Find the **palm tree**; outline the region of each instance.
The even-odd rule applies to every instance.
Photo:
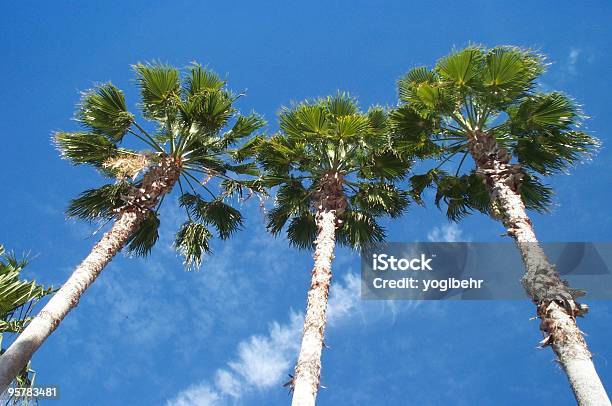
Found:
[[[566,170],[597,147],[598,141],[580,129],[581,115],[576,105],[571,99],[559,92],[544,93],[538,90],[536,80],[545,70],[544,58],[532,51],[506,46],[489,49],[471,46],[439,60],[432,71],[422,66],[411,70],[398,82],[400,105],[392,114],[392,139],[399,151],[439,158],[438,165],[424,174],[411,177],[412,185],[417,198],[429,185],[437,187],[436,204],[446,203],[448,217],[456,221],[475,209],[501,221],[519,249],[526,269],[522,282],[527,293],[536,305],[545,337],[541,344],[551,346],[567,375],[579,405],[610,405],[603,386],[597,374],[584,338],[576,323],[576,316],[584,315],[588,307],[575,301],[582,293],[567,286],[550,263],[539,243],[526,210],[546,211],[551,201],[552,190],[541,182],[540,177]],[[468,171],[462,169],[470,157],[472,164]],[[456,166],[449,172],[442,168],[454,162]]]
[[[71,309],[76,306],[81,296],[115,255],[126,246],[131,253],[144,256],[150,252],[158,238],[159,210],[165,196],[178,184],[180,191],[180,205],[185,209],[187,219],[176,235],[175,246],[184,257],[186,267],[198,267],[204,254],[210,251],[209,242],[214,228],[220,238],[225,239],[242,227],[241,213],[224,201],[232,196],[242,196],[243,189],[252,184],[245,180],[244,174],[254,174],[255,166],[249,163],[235,163],[233,157],[237,153],[232,147],[264,125],[263,119],[256,114],[240,115],[233,105],[239,97],[226,89],[226,83],[214,73],[196,64],[192,65],[182,77],[180,71],[172,67],[157,63],[135,65],[142,116],[152,124],[148,126],[139,124],[135,116],[127,110],[123,93],[111,83],[102,84],[84,94],[76,114],[77,119],[84,128],[84,132],[57,132],[54,139],[63,156],[76,164],[89,164],[115,181],[99,188],[87,190],[71,203],[67,211],[69,216],[89,220],[114,221],[113,225],[59,290],[0,359],[0,392],[4,389]],[[141,141],[147,150],[137,151],[118,145],[129,138],[130,145]]]
[[[0,354],[4,353],[2,342],[5,334],[20,334],[31,320],[31,313],[35,305],[44,297],[53,292],[53,288],[47,288],[35,282],[20,279],[21,273],[27,264],[27,259],[19,260],[13,255],[5,252],[4,247],[0,244]],[[28,363],[19,371],[14,380],[15,387],[22,388],[31,387],[34,381],[35,373]],[[20,403],[14,400],[14,404]],[[24,404],[28,403],[26,398]]]
[[[375,219],[383,215],[399,216],[408,204],[407,194],[394,187],[393,182],[405,176],[408,165],[390,152],[386,128],[387,118],[384,109],[372,108],[366,114],[360,112],[355,100],[346,94],[338,95],[300,104],[282,110],[280,114],[280,132],[266,141],[254,139],[252,146],[258,150],[258,158],[264,170],[263,185],[278,188],[274,207],[268,214],[268,230],[276,235],[281,232],[287,223],[286,232],[291,245],[301,249],[314,248],[314,264],[308,298],[301,347],[294,375],[290,384],[293,390],[293,406],[314,405],[320,381],[321,358],[329,290],[332,276],[331,267],[336,242],[355,248],[383,240],[385,232]]]

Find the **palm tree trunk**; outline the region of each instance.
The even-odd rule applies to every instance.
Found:
[[[308,295],[306,316],[304,322],[303,335],[300,352],[293,379],[294,391],[292,401],[292,406],[314,406],[320,382],[321,360],[322,348],[324,344],[324,333],[329,291],[332,275],[331,265],[334,256],[336,217],[335,211],[319,211],[316,217],[317,221],[318,233],[315,243],[314,264],[310,289]]]
[[[561,279],[554,266],[550,264],[536,236],[519,192],[522,173],[519,165],[510,164],[509,153],[501,148],[493,137],[477,130],[469,141],[470,151],[477,164],[479,174],[483,176],[494,207],[507,230],[507,234],[513,238],[520,251],[526,270],[522,280],[525,290],[537,306],[537,313],[541,320],[540,327],[546,337],[540,343],[544,346],[550,345],[555,353],[567,376],[578,404],[582,406],[595,406],[610,405],[610,401],[595,368],[585,340],[576,322],[576,316],[583,316],[588,307],[574,301],[582,293],[568,287]]]
[[[135,189],[127,204],[120,212],[113,226],[100,240],[85,259],[75,270],[65,283],[17,338],[0,358],[0,393],[4,392],[14,378],[30,359],[34,353],[53,332],[68,313],[77,306],[82,295],[116,254],[124,247],[131,237],[139,228],[143,220],[149,215],[149,211],[156,205],[160,197],[171,190],[180,173],[179,168],[172,158],[167,157],[162,159],[151,168],[145,175],[139,189]]]

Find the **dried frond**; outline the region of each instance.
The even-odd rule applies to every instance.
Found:
[[[134,154],[122,153],[117,156],[109,158],[103,162],[102,167],[111,171],[117,179],[123,180],[127,178],[135,179],[140,173],[150,165],[150,160],[145,154]]]

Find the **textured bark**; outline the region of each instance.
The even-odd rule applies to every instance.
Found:
[[[584,292],[572,289],[561,279],[554,266],[551,265],[537,239],[521,198],[519,189],[522,173],[519,164],[510,164],[510,157],[506,150],[500,147],[494,138],[476,129],[469,141],[470,152],[476,162],[478,172],[484,180],[497,213],[507,230],[507,234],[513,238],[520,251],[526,270],[521,282],[527,293],[537,306],[537,313],[541,320],[540,327],[545,336],[541,343],[542,346],[551,346],[567,376],[578,404],[582,406],[610,405],[610,401],[595,368],[585,340],[576,322],[576,316],[583,316],[588,311],[588,306],[575,302]]]
[[[112,227],[101,239],[59,290],[28,325],[0,358],[0,393],[4,392],[10,383],[31,358],[34,353],[53,332],[68,313],[77,306],[81,297],[85,291],[99,275],[104,268],[125,245],[140,226],[143,220],[147,217],[150,210],[155,207],[160,197],[171,190],[180,173],[177,164],[170,158],[162,158],[159,162],[155,163],[145,175],[139,189],[134,189],[132,193],[125,198],[126,204],[117,212],[117,219]]]
[[[314,406],[320,382],[322,348],[324,344],[324,334],[329,291],[332,277],[332,261],[334,257],[335,237],[335,230],[338,223],[338,218],[346,208],[346,202],[342,189],[342,179],[340,174],[329,174],[324,177],[317,190],[316,205],[316,220],[318,232],[315,244],[314,263],[310,288],[308,293],[307,308],[304,324],[302,341],[299,355],[292,382],[293,390],[292,406]]]

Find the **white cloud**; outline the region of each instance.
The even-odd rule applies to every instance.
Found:
[[[238,345],[238,360],[228,362],[228,366],[250,386],[261,389],[280,384],[294,357],[299,347],[303,319],[302,315],[291,312],[289,323],[284,325],[275,322],[271,324],[268,336],[252,336]]]
[[[168,406],[217,406],[221,405],[221,397],[207,385],[203,384],[201,385],[195,385],[179,393],[174,399],[170,400],[165,404]]]
[[[252,390],[260,391],[278,387],[288,380],[298,354],[302,333],[303,315],[290,310],[288,323],[271,322],[267,335],[253,335],[239,342],[234,358],[228,362],[227,366],[216,370],[213,379],[205,380],[180,392],[175,398],[167,402],[167,406],[194,406],[199,405],[197,397],[201,394],[223,404],[238,402]],[[361,301],[360,296],[360,277],[356,273],[348,271],[340,282],[332,284],[328,309],[328,327],[352,320],[357,315],[361,315],[363,322],[367,318],[376,320],[391,315],[392,323],[401,311],[410,311],[420,306],[422,302],[414,301],[398,303],[391,301]],[[459,236],[462,232],[451,224],[445,234]],[[428,312],[439,312],[434,302],[427,307]],[[219,403],[204,403],[214,405]],[[191,400],[195,403],[187,403]]]
[[[579,74],[579,70],[588,64],[592,64],[595,58],[595,54],[588,49],[584,49],[575,47],[570,47],[564,58],[560,62],[557,70],[554,75],[558,81],[563,82],[574,79]],[[545,85],[541,87],[543,91],[550,91],[552,87]]]
[[[238,398],[242,395],[241,385],[240,381],[230,372],[226,370],[222,369],[218,370],[215,379],[215,384],[218,388],[221,393],[226,394],[234,398]]]
[[[167,406],[195,406],[201,403],[188,403],[191,401],[196,402],[202,393],[217,402],[227,398],[239,399],[247,392],[253,390],[263,390],[278,386],[288,379],[288,375],[291,371],[298,353],[301,339],[303,320],[303,314],[290,311],[288,323],[282,324],[275,321],[270,324],[268,335],[253,335],[242,341],[237,346],[237,353],[234,359],[227,363],[227,367],[218,369],[215,373],[214,387],[207,380],[182,391],[172,400],[168,401]],[[360,296],[360,279],[356,274],[348,272],[340,283],[332,284],[328,309],[328,320],[330,326],[350,318],[361,305]],[[206,403],[214,406],[218,403]]]
[[[462,231],[457,224],[453,223],[449,223],[441,226],[442,227],[434,227],[428,234],[428,240],[434,242],[449,242],[470,241],[464,237]]]
[[[271,324],[267,335],[254,335],[238,343],[236,359],[228,362],[227,367],[218,369],[215,374],[214,389],[205,381],[181,391],[175,398],[167,402],[167,406],[184,406],[217,405],[220,401],[230,398],[239,399],[247,392],[254,389],[261,390],[280,385],[287,376],[299,347],[303,320],[303,315],[291,312],[289,324],[281,324],[275,321]],[[206,403],[201,403],[200,395],[204,397]]]
[[[582,50],[577,48],[572,48],[569,53],[568,57],[567,68],[568,73],[572,74],[572,75],[577,73],[576,65],[582,52]]]
[[[359,304],[360,300],[360,294],[361,280],[355,273],[347,273],[344,278],[344,283],[336,284],[331,285],[330,300],[328,308],[327,319],[329,324],[333,325],[344,319],[348,318]]]

